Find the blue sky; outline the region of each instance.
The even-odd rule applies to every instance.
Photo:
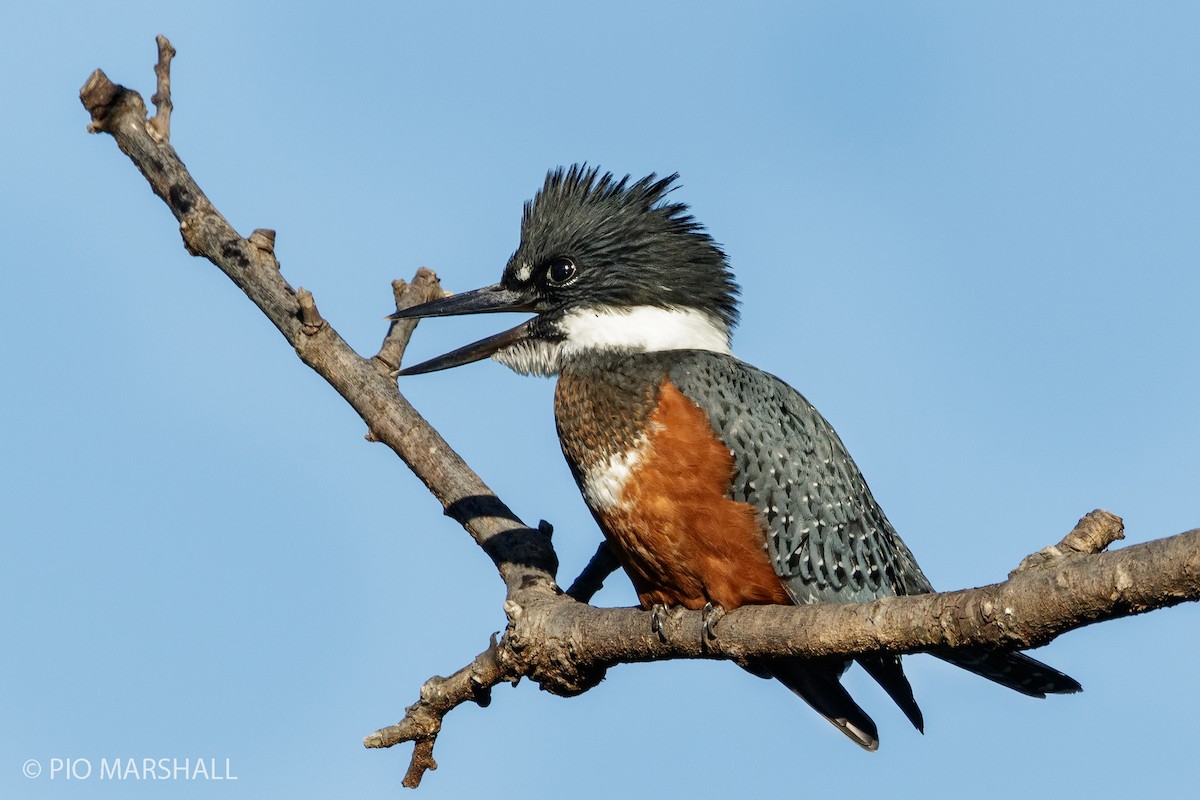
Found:
[[[360,737],[399,718],[426,677],[462,666],[503,626],[501,584],[487,560],[388,450],[363,440],[364,426],[215,268],[184,253],[173,219],[109,138],[89,136],[76,92],[94,67],[150,96],[155,33],[175,41],[173,142],[204,190],[241,233],[271,226],[287,279],[313,291],[323,313],[357,349],[372,354],[384,333],[390,280],[430,265],[454,291],[494,282],[516,242],[520,208],[550,167],[586,160],[621,173],[682,173],[677,195],[727,248],[744,291],[735,352],[802,390],[837,427],[885,509],[939,588],[993,583],[1096,506],[1124,515],[1131,544],[1196,527],[1200,172],[1199,11],[1193,4],[1013,3],[582,4],[132,3],[30,3],[8,9],[0,40],[9,123],[0,128],[1,296],[7,301],[0,476],[0,619],[8,646],[0,668],[0,795],[16,797],[225,797],[398,795],[409,751],[364,751]],[[420,797],[549,796],[819,796],[862,786],[900,796],[1141,795],[1193,789],[1197,608],[1185,607],[1070,633],[1038,654],[1084,683],[1079,696],[1032,702],[920,655],[907,664],[929,731],[920,737],[861,672],[846,679],[881,728],[881,752],[864,755],[782,688],[717,662],[617,667],[598,690],[568,701],[522,686],[498,689],[490,709],[461,708],[449,718]],[[519,515],[553,521],[566,583],[590,556],[599,536],[559,455],[551,413],[552,384],[487,363],[405,381],[403,390]],[[228,758],[237,782],[133,783],[49,776],[53,759]],[[423,324],[410,358],[433,355],[509,324],[494,317]],[[634,603],[627,581],[615,575],[597,602]],[[44,765],[36,780],[21,776],[27,758]]]

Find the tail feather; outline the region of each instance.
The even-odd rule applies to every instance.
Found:
[[[1082,687],[1076,680],[1061,672],[1020,652],[1001,652],[970,648],[959,648],[952,650],[933,650],[931,654],[947,662],[1013,690],[1037,698],[1043,698],[1048,694],[1067,694],[1081,691]]]
[[[865,670],[887,693],[919,732],[924,733],[923,715],[915,700],[910,683],[904,673],[899,656],[891,655],[874,655],[855,659]]]
[[[784,684],[853,741],[868,751],[877,750],[879,744],[877,728],[872,720],[857,704],[838,680],[850,662],[837,660],[768,659],[754,664]]]
[[[809,660],[780,658],[758,660],[746,666],[754,674],[777,679],[852,740],[866,750],[873,751],[880,746],[876,724],[858,705],[841,684],[839,679],[851,662],[838,659]],[[1006,687],[1033,697],[1079,692],[1083,688],[1071,677],[1020,652],[1001,652],[972,648],[929,651],[936,657]],[[900,658],[893,655],[874,655],[855,659],[893,700],[918,731],[924,732],[923,715],[914,698],[911,686],[903,671]]]

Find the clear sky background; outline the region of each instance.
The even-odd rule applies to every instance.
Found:
[[[6,124],[0,127],[0,294],[5,306],[0,478],[0,797],[399,797],[410,750],[365,751],[361,737],[400,718],[425,678],[466,664],[504,624],[502,586],[488,560],[331,389],[299,362],[274,329],[213,266],[185,254],[174,220],[109,137],[89,136],[77,90],[94,67],[150,97],[157,32],[175,42],[173,143],[203,189],[240,232],[275,227],[285,277],[313,291],[322,312],[361,353],[373,354],[386,330],[390,280],[428,264],[453,291],[494,282],[516,244],[520,211],[550,167],[586,160],[622,174],[681,173],[683,199],[729,252],[745,296],[735,352],[802,390],[837,427],[893,522],[941,589],[990,584],[1097,506],[1124,516],[1131,544],[1200,525],[1197,306],[1200,299],[1200,9],[1193,3],[393,3],[172,3],[15,3],[0,26]],[[462,707],[450,716],[419,797],[833,797],[862,792],[898,797],[1137,796],[1195,791],[1199,609],[1188,606],[1072,632],[1037,654],[1082,681],[1084,694],[1035,702],[920,655],[906,661],[929,731],[921,737],[859,670],[846,680],[881,728],[881,752],[863,754],[781,687],[720,662],[619,666],[596,691],[566,701],[527,685],[497,688],[491,708]],[[403,382],[409,397],[525,521],[552,520],[568,583],[600,540],[557,449],[548,382],[486,363]],[[51,758],[228,758],[237,782],[142,784],[50,777]],[[409,357],[424,358],[514,323],[496,317],[423,323]],[[596,601],[627,606],[636,598],[618,574]],[[27,758],[44,765],[40,778],[22,777]]]

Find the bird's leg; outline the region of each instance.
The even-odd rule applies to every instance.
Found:
[[[715,640],[716,636],[715,627],[727,612],[721,605],[715,605],[711,602],[707,602],[702,610],[703,620],[703,630],[705,637],[709,640]]]
[[[663,630],[668,613],[668,609],[666,605],[662,603],[655,603],[650,607],[651,615],[651,631],[659,637],[661,641],[666,642],[667,640]]]

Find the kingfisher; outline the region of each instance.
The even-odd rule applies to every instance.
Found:
[[[714,613],[750,604],[848,603],[933,592],[932,586],[883,512],[835,430],[802,395],[782,380],[734,357],[730,337],[738,318],[738,290],[726,254],[682,203],[669,198],[679,175],[617,178],[593,166],[551,169],[541,189],[523,208],[519,244],[497,284],[415,306],[391,316],[400,319],[511,311],[535,314],[518,326],[399,372],[411,376],[491,358],[524,375],[558,376],[553,407],[562,451],[589,509],[647,610],[678,606]],[[752,673],[779,680],[857,744],[873,752],[880,742],[875,724],[840,683],[851,659],[756,658],[745,665]],[[1034,698],[1082,689],[1074,679],[1021,653],[961,648],[932,651],[936,657]],[[878,654],[853,658],[885,690],[919,732],[925,724],[898,655]]]

